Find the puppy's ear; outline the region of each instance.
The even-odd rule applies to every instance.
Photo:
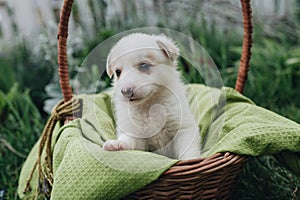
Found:
[[[107,57],[106,67],[106,71],[110,79],[111,77],[112,79],[113,74],[112,65],[111,67],[110,58],[110,53]]]
[[[170,39],[165,36],[160,36],[158,39],[157,43],[159,47],[163,52],[172,62],[176,61],[179,55],[179,49]]]

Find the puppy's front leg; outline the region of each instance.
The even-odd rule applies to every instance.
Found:
[[[131,136],[125,133],[120,133],[117,140],[110,140],[106,141],[103,145],[103,149],[107,151],[111,151],[126,150],[145,150],[145,144],[143,140],[143,139],[131,137]]]

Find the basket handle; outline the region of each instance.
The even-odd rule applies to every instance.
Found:
[[[57,38],[58,40],[58,70],[60,82],[60,86],[62,91],[64,102],[66,102],[72,99],[72,90],[71,86],[69,82],[68,63],[67,56],[67,47],[68,27],[69,19],[71,12],[72,8],[73,0],[64,0],[63,6],[61,11],[59,25],[58,30],[58,34]]]
[[[244,32],[242,49],[242,53],[240,61],[239,69],[236,83],[235,88],[238,92],[242,93],[244,89],[245,83],[247,79],[247,74],[249,70],[250,66],[251,53],[252,41],[252,34],[253,30],[252,19],[252,12],[251,7],[250,0],[241,0],[242,11],[243,17],[243,26]]]
[[[69,101],[72,97],[72,89],[69,82],[68,66],[67,55],[67,46],[66,48],[68,33],[68,23],[72,8],[73,0],[64,0],[64,1],[60,17],[58,32],[58,68],[60,80],[60,86],[62,91],[64,102]],[[243,23],[244,33],[243,40],[242,53],[235,89],[242,94],[244,87],[247,78],[247,74],[250,66],[249,64],[251,56],[252,36],[252,14],[250,0],[241,0],[242,9],[243,17]]]

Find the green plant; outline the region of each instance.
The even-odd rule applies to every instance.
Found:
[[[28,87],[30,90],[30,95],[37,106],[41,110],[44,101],[46,97],[44,90],[45,85],[50,81],[53,71],[53,67],[52,63],[40,54],[35,54],[30,47],[31,46],[24,41],[13,43],[12,42],[10,47],[3,47],[6,51],[1,52],[0,63],[1,67],[0,72],[0,90],[6,93],[12,87],[15,82],[18,82],[20,90],[26,90]]]
[[[298,199],[300,194],[299,191],[300,185],[299,178],[293,174],[288,171],[279,163],[271,156],[261,156],[256,158],[250,158],[247,163],[242,172],[230,199],[242,199],[249,200],[266,199],[273,200],[294,199]]]
[[[36,142],[36,138],[40,135],[44,122],[37,108],[31,99],[28,89],[23,92],[22,93],[17,83],[6,93],[0,91],[0,102],[3,102],[0,118],[1,118],[0,131],[0,179],[1,183],[0,190],[5,190],[6,195],[3,199],[17,199],[16,190],[18,179],[22,164],[34,143]]]

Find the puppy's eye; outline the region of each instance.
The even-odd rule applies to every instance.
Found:
[[[115,72],[116,76],[119,77],[120,76],[122,71],[120,69],[116,69]]]
[[[150,70],[149,69],[151,65],[148,63],[143,62],[141,63],[140,63],[138,67],[139,67],[139,70],[143,72],[144,71]]]

